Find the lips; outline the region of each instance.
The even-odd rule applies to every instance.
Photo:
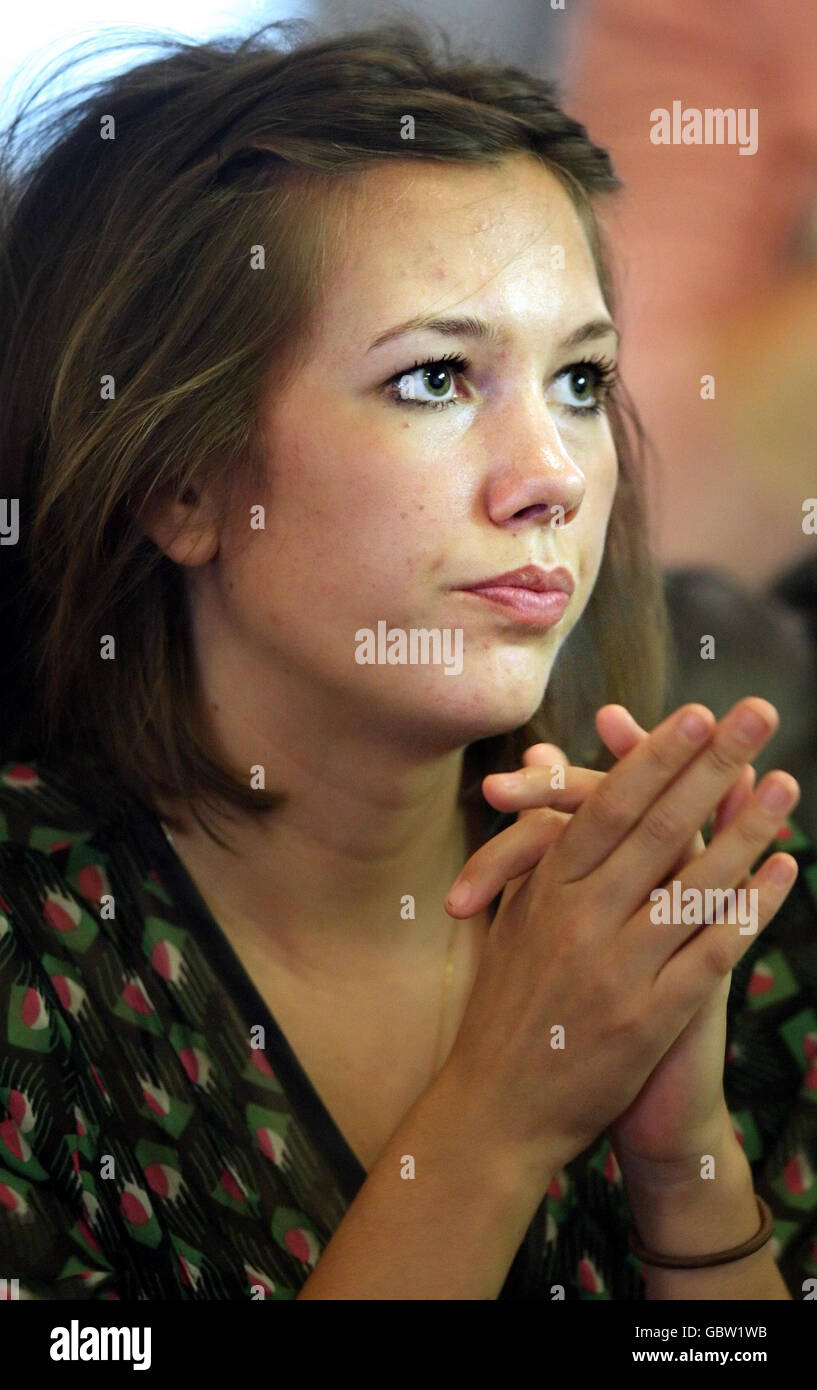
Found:
[[[532,563],[513,571],[484,580],[463,590],[481,605],[487,603],[496,613],[501,612],[505,618],[532,628],[551,628],[560,622],[570,601],[574,586],[572,575],[565,567],[559,567],[549,570]]]
[[[547,570],[535,564],[531,564],[511,572],[507,572],[481,581],[474,585],[468,586],[469,591],[478,592],[485,589],[510,588],[524,589],[537,593],[552,591],[562,592],[569,596],[574,592],[574,582],[568,570],[562,567]]]

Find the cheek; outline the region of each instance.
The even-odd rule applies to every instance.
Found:
[[[612,509],[617,489],[619,478],[619,471],[617,455],[611,443],[610,449],[598,465],[596,473],[597,485],[594,490],[593,503],[594,516],[600,517],[606,522]]]
[[[363,559],[380,533],[395,526],[394,497],[381,463],[379,474],[374,463],[371,472],[328,451],[321,459],[301,457],[287,478],[272,483],[266,508],[264,537],[259,543],[259,550],[264,552],[263,563],[283,571],[301,569],[305,582],[314,569],[333,571],[347,564],[353,556]]]
[[[399,529],[400,525],[421,520],[426,515],[428,486],[436,471],[407,454],[404,441],[375,435],[340,424],[332,435],[322,431],[305,446],[303,441],[292,451],[283,451],[287,462],[283,476],[271,480],[267,530],[280,530],[283,539],[291,537],[294,526],[303,534],[334,528],[348,534]]]
[[[619,479],[617,456],[613,453],[602,459],[598,459],[589,475],[593,482],[587,488],[580,518],[584,515],[580,544],[585,553],[583,571],[585,575],[595,575],[602,559]]]
[[[354,586],[376,580],[379,589],[389,589],[388,576],[394,576],[396,584],[440,564],[441,539],[456,512],[453,501],[440,486],[439,467],[432,469],[397,460],[383,448],[373,450],[370,445],[353,458],[331,459],[331,467],[304,473],[297,489],[284,498],[279,511],[268,514],[267,531],[286,566],[303,566],[304,557],[320,561],[327,574]]]
[[[439,528],[429,503],[413,500],[396,507],[390,492],[359,488],[315,497],[315,505],[303,507],[294,497],[267,516],[265,530],[253,532],[251,543],[236,548],[231,557],[229,581],[231,607],[242,610],[246,622],[251,614],[264,615],[261,621],[289,626],[308,612],[316,623],[359,624],[372,608],[395,614],[444,567]]]

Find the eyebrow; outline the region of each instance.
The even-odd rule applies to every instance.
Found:
[[[419,330],[433,331],[449,337],[456,336],[467,337],[501,346],[509,342],[509,335],[495,325],[473,316],[457,318],[435,318],[419,316],[411,319],[396,327],[388,330],[378,336],[367,349],[367,353],[396,338]],[[611,334],[620,342],[620,334],[610,319],[598,318],[587,322],[572,332],[556,346],[558,350],[572,349],[592,340]]]

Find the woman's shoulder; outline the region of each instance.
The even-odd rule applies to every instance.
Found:
[[[0,1017],[5,1034],[0,1053],[0,1253],[9,1259],[23,1296],[41,1298],[248,1298],[259,1285],[268,1297],[293,1299],[322,1249],[322,1231],[340,1221],[347,1202],[309,1125],[301,1123],[297,1090],[284,1090],[274,1032],[259,1049],[253,1040],[254,1012],[247,1014],[188,918],[186,908],[136,819],[137,801],[116,789],[96,791],[75,770],[34,761],[0,764]]]
[[[28,760],[8,760],[0,765],[0,971],[32,979],[46,967],[53,978],[55,957],[71,958],[74,973],[102,967],[123,955],[125,941],[138,927],[139,914],[149,909],[131,894],[112,896],[112,885],[130,884],[134,875],[123,854],[127,839],[119,820],[126,817],[132,801],[100,780],[98,767],[36,757]]]
[[[11,759],[0,764],[0,847],[15,846],[48,855],[84,837],[90,837],[110,815],[115,798],[106,796],[97,771],[80,763],[50,760],[44,757],[24,760]]]

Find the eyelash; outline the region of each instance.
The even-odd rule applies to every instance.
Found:
[[[583,369],[590,369],[595,377],[593,392],[597,399],[595,405],[582,407],[565,404],[564,408],[574,416],[596,416],[601,413],[619,380],[618,368],[606,358],[592,357],[571,364],[560,371],[558,377],[566,376]],[[452,368],[452,374],[461,375],[471,367],[471,361],[460,354],[448,354],[441,357],[416,361],[414,365],[397,372],[385,385],[384,390],[397,405],[438,410],[459,404],[456,398],[441,402],[423,401],[404,397],[399,390],[399,382],[405,376],[410,375],[419,368],[430,368],[446,365]]]

